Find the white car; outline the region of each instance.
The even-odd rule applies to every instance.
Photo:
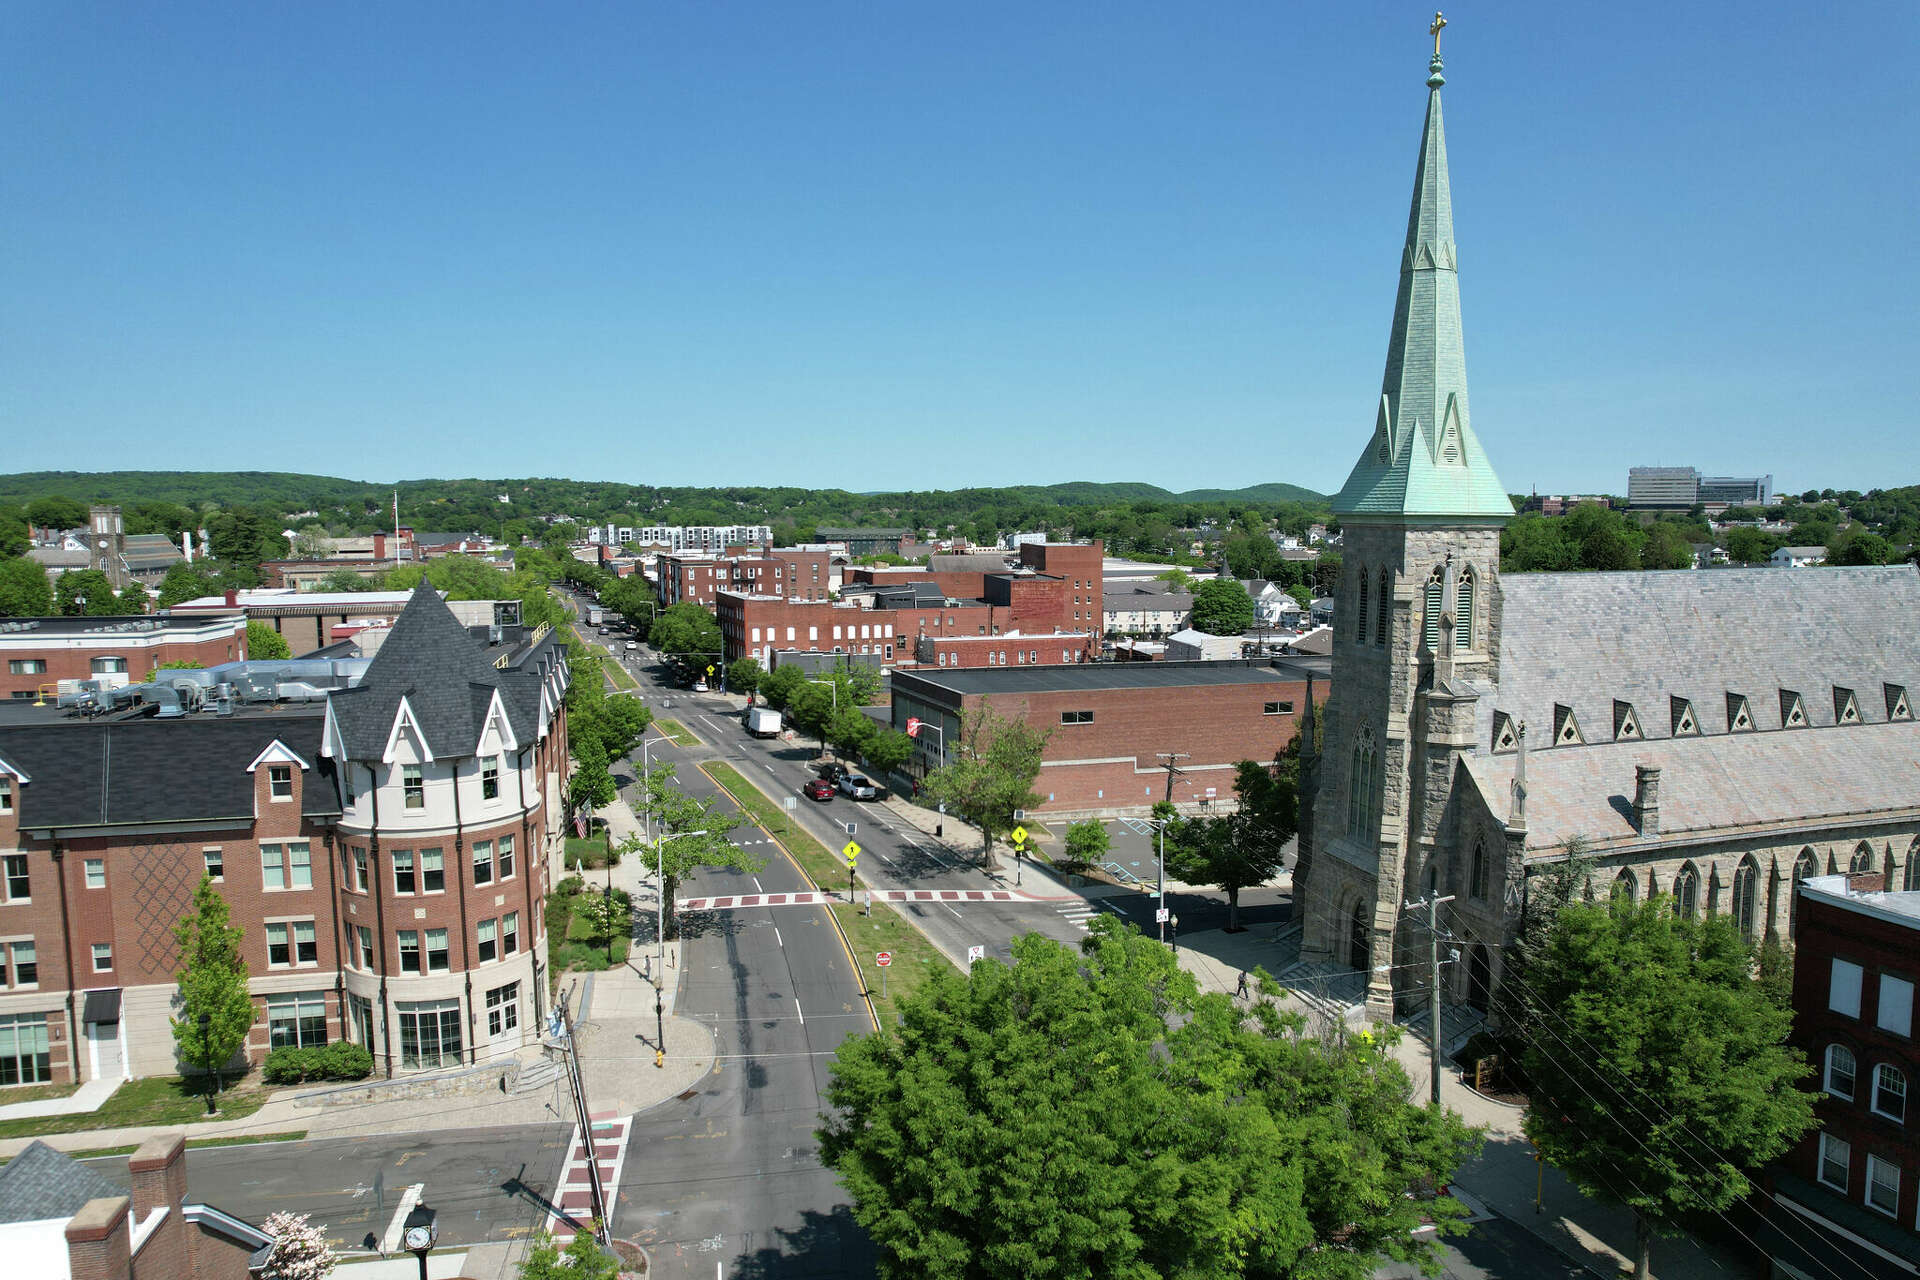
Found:
[[[637,652],[640,646],[637,641],[631,640],[625,641],[625,651],[630,652]]]
[[[874,783],[862,775],[855,773],[847,773],[840,778],[839,788],[842,793],[857,800],[872,800],[877,798],[877,789]]]
[[[699,680],[694,683],[691,690],[692,692],[701,693],[709,692],[708,684],[703,680]]]

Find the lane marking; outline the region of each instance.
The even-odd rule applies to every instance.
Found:
[[[765,892],[756,875],[755,877],[751,877],[755,888],[757,892]]]
[[[800,1023],[803,1027],[805,1023],[804,1013],[797,998],[795,999],[796,1011]]]
[[[418,1203],[424,1191],[425,1183],[416,1183],[406,1187],[381,1243],[381,1253],[392,1254],[398,1250],[404,1233],[406,1220]]]
[[[963,918],[961,913],[950,906],[946,906],[942,904],[947,910],[957,918]]]
[[[784,944],[777,926],[775,928],[776,945],[783,947]]]

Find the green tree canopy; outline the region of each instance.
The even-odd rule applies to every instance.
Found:
[[[1524,1124],[1526,1135],[1589,1196],[1627,1206],[1637,1220],[1637,1276],[1646,1277],[1652,1234],[1674,1231],[1686,1214],[1724,1211],[1753,1188],[1746,1174],[1785,1152],[1814,1121],[1810,1095],[1798,1087],[1811,1070],[1787,1043],[1792,1013],[1752,979],[1752,952],[1725,915],[1700,920],[1676,915],[1671,900],[1657,896],[1645,903],[1571,901],[1559,911],[1526,971],[1524,1063],[1533,1091]]]
[[[290,643],[268,623],[250,619],[246,625],[246,646],[248,657],[253,660],[274,660],[292,658]]]
[[[757,691],[759,683],[765,672],[758,661],[750,657],[744,657],[730,664],[727,669],[727,687],[730,692],[744,694],[751,696]]]
[[[1105,860],[1111,846],[1111,837],[1104,823],[1096,819],[1085,819],[1068,825],[1065,836],[1065,856],[1069,863],[1079,865],[1097,865]]]
[[[200,565],[185,561],[179,561],[169,567],[160,585],[158,603],[161,608],[166,608],[205,596],[219,593],[219,582]]]
[[[651,848],[635,836],[622,845],[622,852],[638,851],[644,867],[657,876],[664,870],[664,918],[668,940],[679,937],[674,905],[680,881],[698,867],[716,867],[752,874],[764,869],[767,859],[729,841],[726,835],[743,821],[739,813],[722,808],[723,798],[718,795],[702,798],[691,796],[679,788],[672,763],[660,763],[640,779],[638,809],[649,817],[656,842]]]
[[[1388,1258],[1437,1263],[1438,1244],[1412,1235],[1425,1208],[1450,1231],[1459,1207],[1446,1199],[1420,1204],[1407,1193],[1447,1183],[1475,1141],[1457,1115],[1411,1104],[1411,1084],[1381,1038],[1308,1038],[1301,1020],[1263,998],[1249,1011],[1224,994],[1202,994],[1165,948],[1114,919],[1095,920],[1081,955],[1036,934],[1015,940],[1013,966],[977,961],[966,976],[938,966],[903,1007],[899,1025],[843,1041],[834,1058],[820,1152],[852,1197],[854,1217],[876,1243],[884,1280],[998,1280],[1013,1276],[1154,1278],[1313,1277],[1317,1280],[1363,1280]]]
[[[115,616],[145,612],[146,597],[143,590],[135,594],[116,593],[106,573],[96,569],[70,571],[60,575],[55,582],[56,609],[62,616]]]
[[[182,1012],[172,1025],[180,1060],[205,1072],[218,1072],[238,1052],[256,1018],[249,990],[247,965],[239,949],[243,930],[232,925],[228,905],[216,890],[210,877],[202,876],[190,910],[174,927],[182,958],[177,976]],[[199,1022],[203,1013],[209,1020],[204,1030]]]
[[[1201,583],[1195,590],[1193,601],[1193,627],[1210,635],[1223,636],[1241,635],[1252,623],[1254,618],[1254,604],[1245,587],[1233,579],[1218,578]]]
[[[24,556],[0,560],[0,617],[53,617],[53,591],[45,570],[39,563]]]
[[[1297,831],[1298,807],[1296,773],[1277,764],[1272,769],[1252,761],[1240,761],[1236,768],[1235,790],[1241,803],[1235,812],[1216,818],[1173,819],[1166,832],[1166,867],[1176,878],[1186,883],[1219,886],[1227,896],[1229,910],[1227,932],[1238,932],[1238,898],[1241,890],[1271,881],[1284,866],[1284,847]]]
[[[800,689],[806,686],[807,680],[804,672],[797,665],[787,664],[776,668],[761,678],[758,691],[761,699],[769,706],[777,710],[788,710],[794,697]]]
[[[648,634],[648,642],[667,657],[684,664],[704,666],[709,662],[716,662],[723,647],[722,635],[712,612],[697,603],[683,602],[660,611]]]
[[[884,777],[903,768],[911,757],[913,750],[913,741],[903,732],[889,728],[879,728],[864,745],[864,755],[869,766]]]
[[[927,774],[922,785],[923,796],[981,830],[983,838],[981,856],[984,865],[995,837],[1012,829],[1015,810],[1036,807],[1042,799],[1033,789],[1050,733],[1041,733],[1023,720],[998,717],[989,700],[983,699],[979,709],[965,717],[955,741],[948,744],[947,764]]]
[[[617,787],[611,775],[607,756],[596,737],[586,737],[571,750],[577,765],[566,781],[569,807],[574,810],[597,810],[611,804],[617,795]]]
[[[83,527],[88,524],[90,513],[87,503],[61,495],[50,495],[38,498],[29,503],[26,509],[27,518],[37,527],[64,530]]]

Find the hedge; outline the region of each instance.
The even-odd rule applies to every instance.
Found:
[[[366,1078],[373,1071],[373,1056],[365,1047],[347,1042],[336,1042],[325,1046],[311,1047],[285,1047],[274,1049],[268,1054],[262,1069],[263,1080],[271,1084],[291,1084],[320,1081],[351,1081]]]

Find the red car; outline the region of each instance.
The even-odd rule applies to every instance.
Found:
[[[806,796],[811,799],[818,801],[831,801],[835,795],[835,788],[832,783],[824,779],[815,779],[807,783],[803,789]]]

